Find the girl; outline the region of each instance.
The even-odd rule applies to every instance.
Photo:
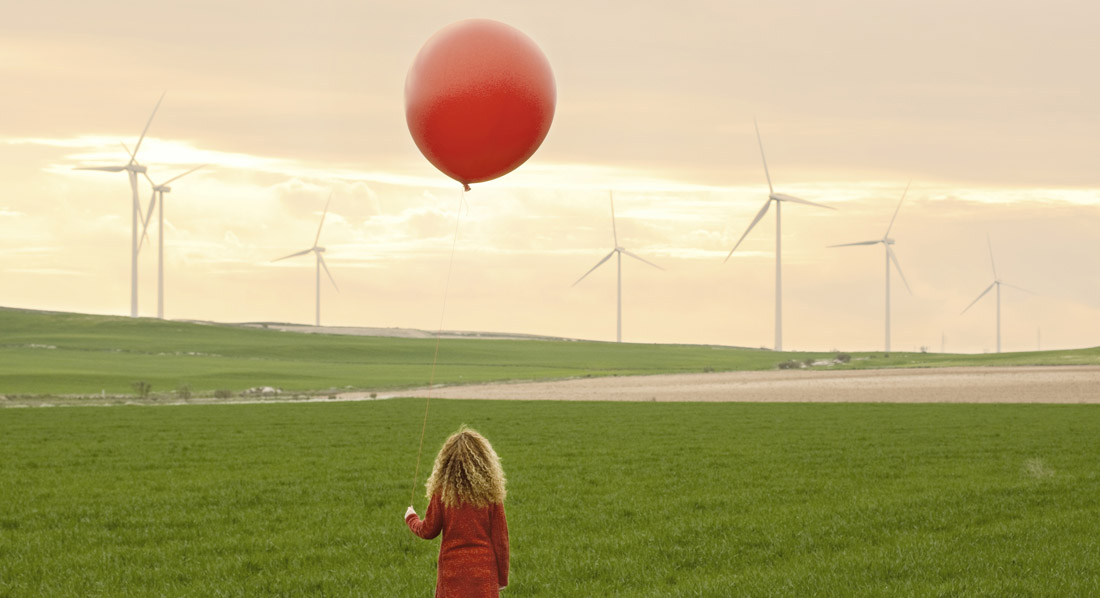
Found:
[[[509,562],[508,530],[503,503],[505,496],[505,479],[498,456],[485,438],[472,429],[463,426],[449,437],[436,457],[432,472],[426,484],[429,503],[424,519],[420,519],[411,505],[406,511],[405,522],[414,533],[424,539],[433,539],[442,532],[435,598],[496,598],[508,582]]]

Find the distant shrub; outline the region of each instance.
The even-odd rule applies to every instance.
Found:
[[[178,399],[186,401],[191,399],[192,395],[192,390],[190,384],[186,383],[181,383],[176,390],[176,395]]]
[[[776,365],[780,369],[799,369],[802,367],[802,363],[796,360],[790,360],[782,362]]]
[[[713,367],[707,366],[703,368],[703,372],[706,373],[712,373],[715,371]]]
[[[139,397],[143,399],[147,399],[149,397],[152,387],[151,383],[144,381],[137,381],[132,383],[132,387]]]
[[[372,392],[371,394],[370,392],[370,398],[373,399],[377,398],[377,393]]]
[[[927,346],[923,346],[923,344],[920,348],[920,352],[925,354],[928,353],[929,349]]]
[[[225,389],[216,389],[214,393],[215,398],[222,399],[229,399],[232,395],[232,391]]]
[[[806,358],[808,359],[805,359],[803,363],[804,363],[806,367],[813,367],[815,363],[815,359],[811,358]]]
[[[844,363],[848,363],[852,360],[850,354],[844,353],[837,353],[835,358],[837,362]]]

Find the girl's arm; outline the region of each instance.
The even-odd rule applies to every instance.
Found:
[[[425,539],[431,539],[437,537],[441,531],[443,522],[443,509],[440,503],[438,495],[433,495],[429,504],[423,521],[414,513],[409,514],[406,518],[406,522],[411,531],[418,536]]]
[[[490,507],[492,541],[497,563],[499,587],[503,588],[508,585],[509,565],[509,540],[506,516],[503,504],[495,504]]]

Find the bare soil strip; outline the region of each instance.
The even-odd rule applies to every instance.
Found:
[[[1002,403],[1100,403],[1100,366],[921,368],[917,369],[765,371],[591,378],[544,382],[502,383],[431,388],[431,398],[518,400],[644,401],[777,402]],[[428,396],[428,388],[389,393],[379,393],[377,398]],[[350,400],[369,398],[367,393],[346,393],[339,398]]]

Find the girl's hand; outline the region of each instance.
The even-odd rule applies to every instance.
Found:
[[[416,514],[415,510],[413,506],[409,506],[405,514],[405,519],[407,519],[410,515],[414,515]]]

